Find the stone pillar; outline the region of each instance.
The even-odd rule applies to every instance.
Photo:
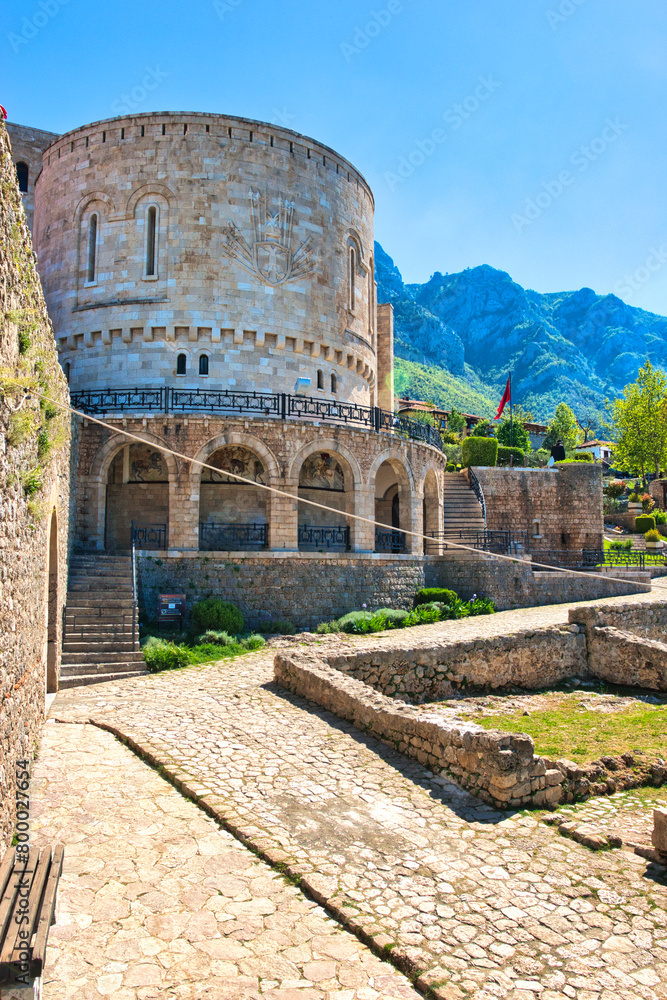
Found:
[[[350,520],[351,536],[351,550],[355,552],[373,552],[375,548],[375,526],[366,522]],[[375,507],[374,486],[358,486],[353,495],[355,502],[353,513],[371,519],[375,519]]]
[[[196,472],[192,475],[190,469],[181,471],[181,479],[173,479],[170,475],[169,486],[169,502],[168,547],[172,549],[199,550],[199,483],[201,467],[197,466]]]
[[[298,551],[298,479],[278,480],[273,484],[277,488],[294,495],[294,501],[282,495],[273,494],[269,510],[269,549],[281,551]]]
[[[377,305],[377,405],[382,409],[394,412],[394,369],[393,365],[394,339],[393,305],[389,303]]]
[[[414,532],[423,533],[423,502],[424,498],[422,493],[416,491],[409,495],[406,487],[400,487],[401,494],[401,511],[403,511],[403,503],[409,512],[409,522],[405,527]],[[411,554],[416,555],[423,555],[423,539],[413,536],[406,536],[406,551]],[[401,512],[401,520],[403,521],[404,514]]]

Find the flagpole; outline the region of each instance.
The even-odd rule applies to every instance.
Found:
[[[513,447],[514,446],[513,433],[513,410],[512,387],[512,374],[511,370],[509,374],[510,396],[510,446]]]

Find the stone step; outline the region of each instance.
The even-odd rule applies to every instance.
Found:
[[[69,580],[68,590],[73,591],[78,591],[82,589],[89,590],[97,588],[105,591],[110,590],[122,590],[127,589],[132,590],[133,582],[131,575],[118,575],[114,576],[108,575],[83,575],[79,577],[75,576]]]
[[[104,668],[113,669],[117,667],[121,669],[128,665],[144,664],[143,654],[140,650],[115,653],[96,654],[86,653],[68,654],[63,656],[62,670],[67,673],[76,673],[81,672],[82,668],[86,668],[86,672],[91,672],[92,669]]]
[[[100,618],[92,620],[83,620],[79,617],[74,616],[65,618],[65,638],[72,638],[79,635],[82,639],[101,639],[108,636],[108,641],[121,637],[133,631],[134,620],[131,615],[122,620],[113,621]]]
[[[74,592],[68,591],[66,603],[66,607],[103,607],[108,608],[133,607],[133,596],[124,592],[120,594],[120,596],[103,591],[92,592],[78,591]]]
[[[129,679],[148,675],[148,671],[144,670],[134,670],[122,673],[93,673],[68,677],[61,676],[59,686],[60,689],[66,689],[78,686],[84,686]]]
[[[66,637],[63,643],[63,656],[68,656],[80,653],[84,654],[93,653],[101,655],[112,654],[121,651],[134,651],[134,643],[133,639],[96,642],[71,640]]]

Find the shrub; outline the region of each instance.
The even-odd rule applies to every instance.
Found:
[[[656,525],[662,525],[667,524],[667,512],[660,510],[654,510],[652,513],[655,519]]]
[[[256,634],[252,634],[241,641],[242,647],[247,650],[252,651],[261,649],[266,645],[266,641],[263,636]]]
[[[574,461],[593,462],[595,457],[590,453],[586,452],[578,452],[574,454]]]
[[[374,614],[379,615],[383,615],[391,625],[398,628],[403,627],[405,621],[408,617],[408,612],[398,609],[381,608],[377,610]]]
[[[340,621],[336,620],[334,621],[320,623],[315,630],[317,634],[327,634],[340,633],[341,631]]]
[[[155,672],[163,670],[181,668],[190,664],[190,655],[187,648],[165,640],[154,637],[150,637],[146,642],[143,648],[143,655],[149,672]]]
[[[236,640],[225,631],[208,630],[197,638],[197,645],[212,644],[223,646],[232,645]]]
[[[441,620],[443,616],[441,610],[434,603],[418,605],[410,614],[405,621],[405,627],[416,625],[435,623]]]
[[[646,532],[650,530],[654,530],[656,526],[655,518],[651,515],[643,515],[635,519],[635,532],[644,534]]]
[[[526,457],[525,453],[522,449],[515,447],[511,447],[499,445],[497,452],[497,466],[509,466],[512,456],[514,465],[521,466],[525,466]]]
[[[649,493],[645,493],[640,496],[640,500],[642,504],[643,512],[646,514],[650,514],[653,512],[655,505],[655,500]]]
[[[287,635],[294,635],[297,631],[296,626],[290,621],[286,619],[278,619],[264,624],[259,627],[259,631],[264,634]]]
[[[495,438],[475,437],[466,437],[462,443],[462,464],[467,467],[472,466],[495,466],[498,452],[498,443]]]
[[[475,594],[469,603],[470,607],[469,615],[474,616],[492,614],[497,610],[494,602],[490,598],[478,597]]]
[[[428,604],[432,602],[442,602],[448,605],[458,597],[455,591],[444,588],[423,588],[418,591],[414,598],[414,607],[424,604]]]
[[[610,543],[610,550],[615,551],[630,551],[633,544],[631,540],[626,541],[614,541]]]
[[[646,532],[644,537],[647,542],[654,542],[661,541],[662,537],[660,533],[655,529],[651,529]]]
[[[341,631],[350,634],[360,631],[359,626],[361,622],[369,621],[372,617],[371,613],[367,611],[353,611],[341,617],[338,622]]]
[[[456,470],[456,466],[452,463],[447,463],[446,467],[446,471],[449,472],[455,472]]]
[[[628,497],[628,501],[631,503],[641,503],[641,497],[639,493],[633,490]]]
[[[604,491],[609,498],[616,499],[620,497],[625,493],[626,485],[622,480],[614,480],[605,487]]]
[[[226,602],[219,598],[211,597],[194,604],[192,610],[192,618],[197,627],[203,631],[212,630],[218,630],[237,634],[243,630],[244,620],[242,613],[234,604]]]
[[[450,431],[445,431],[441,433],[442,443],[445,444],[451,444],[455,445],[460,443],[460,439],[458,435]]]

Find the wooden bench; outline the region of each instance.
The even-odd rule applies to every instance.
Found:
[[[17,853],[14,849],[8,848],[0,866],[0,984],[25,983],[41,978],[50,926],[56,921],[54,916],[57,888],[62,869],[64,850],[62,844],[54,847],[30,848],[29,853]]]

